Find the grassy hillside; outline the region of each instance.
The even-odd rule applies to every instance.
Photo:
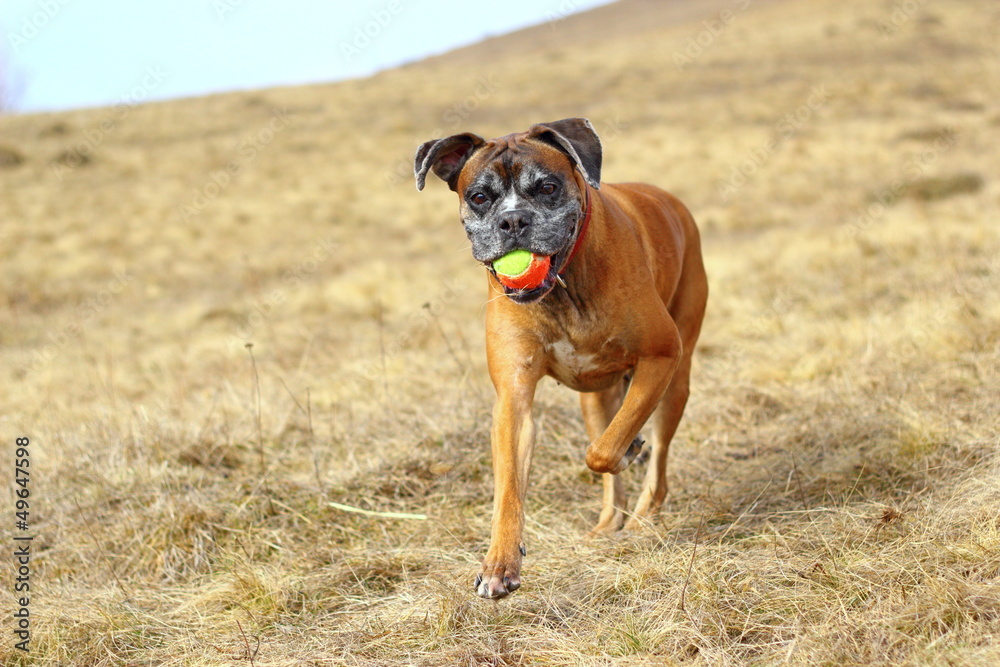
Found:
[[[0,118],[0,248],[6,299],[0,307],[4,463],[12,485],[15,437],[31,437],[32,653],[14,650],[9,615],[0,656],[4,665],[660,665],[879,664],[980,665],[1000,662],[1000,231],[996,147],[1000,141],[1000,8],[987,0],[943,3],[806,0],[669,4],[629,0],[363,80],[119,108]],[[606,181],[643,180],[668,188],[686,202],[701,225],[712,296],[693,373],[691,402],[671,452],[669,497],[660,525],[644,534],[585,542],[599,509],[600,482],[584,465],[585,434],[574,393],[546,381],[537,400],[538,446],[529,498],[523,588],[499,603],[474,599],[471,583],[488,540],[491,499],[488,436],[492,389],[486,376],[482,324],[486,282],[458,223],[455,196],[437,181],[417,195],[411,177],[412,153],[419,142],[466,129],[491,136],[578,114],[591,118],[604,140]],[[382,518],[339,510],[328,503],[428,517]],[[5,552],[12,549],[14,494],[6,501]],[[623,473],[634,498],[642,471]],[[6,583],[5,615],[16,607]]]

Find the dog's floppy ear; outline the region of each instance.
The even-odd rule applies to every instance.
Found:
[[[581,171],[588,184],[598,190],[599,188],[602,159],[602,148],[600,140],[590,121],[585,118],[570,118],[562,120],[534,125],[528,131],[529,137],[537,138],[557,148],[566,154]]]
[[[416,152],[414,168],[417,190],[423,190],[427,173],[431,168],[437,176],[446,182],[452,190],[456,190],[457,177],[462,168],[475,149],[486,143],[482,137],[472,133],[463,133],[423,143]]]

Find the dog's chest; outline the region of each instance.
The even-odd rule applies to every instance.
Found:
[[[621,344],[613,338],[581,345],[567,338],[561,338],[547,344],[545,348],[549,361],[549,374],[562,383],[579,391],[596,391],[609,385],[624,371],[631,367],[632,363]]]
[[[572,342],[566,338],[551,343],[548,349],[552,359],[554,369],[566,374],[573,375],[591,372],[600,368],[596,354],[578,351]]]

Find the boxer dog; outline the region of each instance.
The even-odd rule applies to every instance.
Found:
[[[537,382],[546,375],[579,392],[583,417],[590,441],[585,464],[603,475],[603,505],[594,534],[637,528],[655,519],[667,493],[666,468],[668,448],[687,402],[692,353],[700,332],[708,294],[698,231],[691,214],[679,200],[655,186],[637,183],[601,184],[602,144],[590,122],[580,117],[533,125],[528,131],[488,140],[468,132],[422,143],[415,156],[416,188],[421,191],[431,170],[459,195],[461,218],[475,259],[488,266],[489,297],[486,313],[486,342],[489,373],[496,390],[491,436],[494,477],[494,506],[490,545],[473,587],[481,598],[500,598],[520,588],[523,556],[524,503],[535,440],[532,406]],[[552,258],[543,282],[532,289],[511,289],[500,284],[491,263],[516,248]],[[644,444],[639,431],[652,416],[652,452],[636,506],[629,514],[619,474],[636,458]]]

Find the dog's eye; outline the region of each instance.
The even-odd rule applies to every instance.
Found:
[[[550,182],[546,182],[541,185],[539,189],[539,193],[543,195],[551,195],[555,193],[557,189],[557,184]]]
[[[476,192],[470,197],[470,201],[474,204],[480,206],[486,204],[489,200],[488,196],[481,192]]]

